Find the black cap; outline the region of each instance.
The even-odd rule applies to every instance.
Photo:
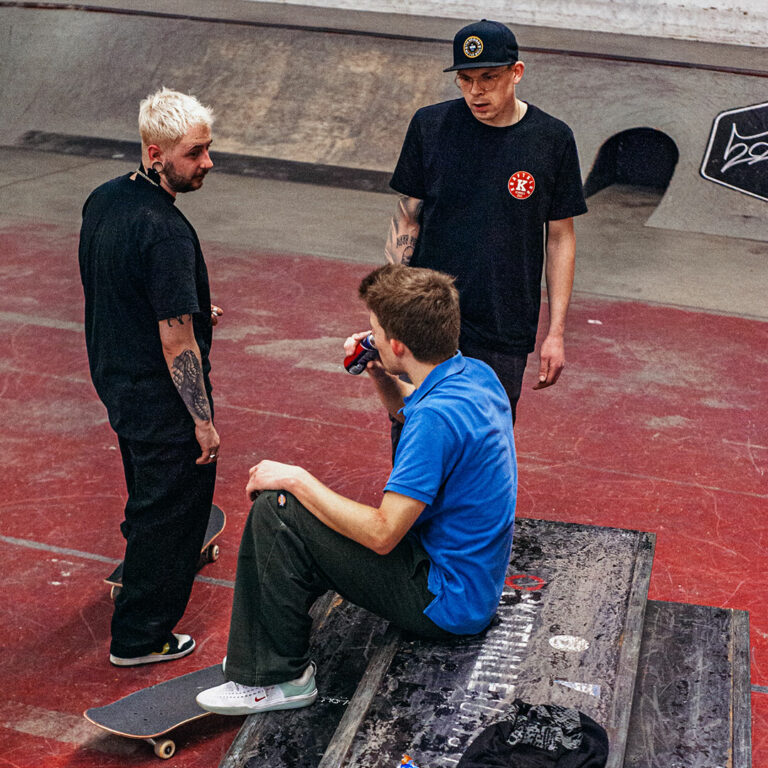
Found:
[[[512,64],[518,60],[518,46],[515,36],[507,26],[499,22],[484,19],[464,27],[455,35],[453,43],[453,51],[454,65],[442,71],[446,72],[464,69],[502,66]]]

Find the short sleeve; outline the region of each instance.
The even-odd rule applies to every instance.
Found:
[[[567,135],[555,181],[553,194],[547,218],[549,220],[558,220],[573,217],[586,213],[587,208],[584,196],[577,148],[572,132],[568,129]]]
[[[423,152],[421,132],[417,113],[412,119],[407,131],[398,162],[390,182],[391,188],[400,193],[408,196],[423,200],[426,196],[423,169]]]
[[[186,314],[193,314],[201,311],[198,302],[196,279],[196,253],[192,238],[182,237],[170,237],[154,244],[145,251],[144,258],[146,289],[149,300],[158,321]]]
[[[384,490],[393,491],[428,504],[432,503],[443,486],[446,478],[457,459],[456,452],[459,447],[457,438],[453,430],[441,415],[430,408],[422,408],[407,418],[396,452],[393,468]]]

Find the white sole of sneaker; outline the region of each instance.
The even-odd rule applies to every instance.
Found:
[[[287,710],[308,706],[314,703],[318,695],[317,688],[313,692],[300,696],[296,696],[272,706],[263,707],[253,706],[235,706],[231,707],[221,706],[200,706],[207,711],[222,715],[249,715],[263,712]]]
[[[151,656],[134,658],[121,658],[110,655],[109,660],[112,665],[121,667],[138,666],[155,663],[167,662],[183,658],[191,653],[195,649],[191,649],[183,653],[164,655],[158,654]]]
[[[163,654],[155,653],[140,657],[128,658],[118,657],[110,654],[109,661],[115,666],[124,667],[137,666],[155,663],[173,661],[184,657],[192,653],[195,649],[196,645],[193,640],[191,647],[175,654]]]

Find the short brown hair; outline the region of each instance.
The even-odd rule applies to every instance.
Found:
[[[388,264],[373,271],[362,280],[359,289],[359,295],[370,311],[374,313],[388,338],[398,340],[405,344],[417,360],[422,362],[439,363],[453,356],[458,348],[460,325],[459,296],[452,276],[430,269],[411,267],[400,264]]]

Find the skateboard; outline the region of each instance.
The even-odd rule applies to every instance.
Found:
[[[343,600],[334,594],[329,593],[317,602],[311,613],[314,620],[310,651],[319,668],[318,687],[322,693],[311,707],[260,713],[247,718],[227,755],[240,754],[246,747],[249,755],[274,768],[289,768],[306,764],[307,755],[321,756],[327,750],[349,706],[360,716],[367,710],[353,703],[361,679],[370,677],[369,665],[389,650],[387,622]],[[124,737],[144,740],[152,745],[157,756],[166,759],[172,757],[177,747],[167,735],[171,730],[211,714],[197,707],[195,699],[199,691],[225,683],[225,675],[218,664],[140,690],[107,705],[86,710],[83,717],[105,731]],[[232,765],[225,759],[222,765]]]
[[[216,505],[212,505],[204,540],[197,566],[198,570],[208,563],[214,562],[219,558],[220,550],[219,545],[215,543],[215,539],[219,536],[226,526],[226,517],[223,511]],[[114,601],[122,586],[123,561],[115,569],[104,581],[111,586],[110,597]]]
[[[217,664],[166,681],[133,693],[107,705],[86,710],[83,715],[88,721],[108,732],[129,738],[145,740],[152,745],[157,756],[164,759],[172,757],[177,749],[173,739],[163,737],[175,728],[211,714],[198,706],[195,699],[199,692],[226,682],[221,664]]]

